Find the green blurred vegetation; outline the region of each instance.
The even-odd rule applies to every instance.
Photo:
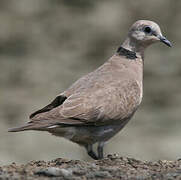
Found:
[[[181,82],[180,78],[181,74],[181,56],[180,52],[181,42],[181,1],[177,0],[152,0],[148,1],[142,0],[138,1],[126,0],[75,0],[0,0],[0,7],[0,94],[0,163],[5,164],[13,161],[18,162],[24,162],[30,160],[44,159],[44,160],[62,157],[86,159],[87,156],[83,149],[69,142],[42,132],[25,132],[13,134],[6,132],[8,128],[22,124],[28,120],[28,115],[32,112],[45,105],[51,100],[81,76],[93,70],[104,62],[113,54],[124,39],[129,28],[135,20],[144,19],[153,20],[159,24],[163,33],[173,44],[173,48],[169,49],[162,44],[155,44],[146,51],[144,75],[144,100],[139,110],[134,117],[121,133],[111,140],[106,148],[106,153],[119,153],[120,155],[149,160],[161,158],[164,159],[175,159],[181,156],[180,150],[181,146],[180,140],[181,134],[180,128],[181,124],[180,118],[181,110]]]

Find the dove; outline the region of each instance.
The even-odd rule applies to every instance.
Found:
[[[20,127],[9,129],[10,132],[16,132],[30,130],[46,131],[56,136],[63,137],[85,148],[90,157],[96,160],[102,159],[104,157],[103,150],[105,143],[120,131],[128,122],[132,117],[138,108],[142,100],[143,94],[143,75],[144,53],[145,49],[150,45],[157,42],[161,42],[170,47],[173,45],[162,35],[159,25],[152,21],[146,20],[138,20],[133,24],[129,30],[125,40],[113,55],[105,63],[95,70],[84,76],[78,80],[66,90],[55,97],[53,101],[43,108],[35,112],[30,115],[30,121]],[[97,144],[97,153],[93,149],[94,144]]]

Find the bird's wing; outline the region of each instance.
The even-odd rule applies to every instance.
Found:
[[[94,92],[90,91],[75,93],[68,97],[61,105],[54,108],[45,112],[46,110],[42,113],[37,114],[32,117],[32,123],[41,122],[41,123],[45,122],[49,122],[50,125],[55,124],[79,125],[94,124],[108,123],[115,120],[119,120],[127,118],[132,114],[140,103],[139,96],[140,92],[140,88],[136,81],[128,80],[124,80],[119,85],[117,82],[115,87],[114,84],[107,85],[103,90],[103,88],[99,88],[93,91]],[[51,107],[51,103],[47,108]]]

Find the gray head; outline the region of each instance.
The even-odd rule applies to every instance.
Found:
[[[136,21],[131,27],[129,31],[128,36],[124,43],[123,42],[123,47],[127,48],[131,50],[136,51],[138,52],[143,50],[150,45],[156,42],[162,42],[168,46],[170,47],[172,46],[170,42],[162,35],[160,28],[155,22],[146,20],[138,20],[140,21]]]

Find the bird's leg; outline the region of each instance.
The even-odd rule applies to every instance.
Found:
[[[98,158],[94,151],[93,152],[92,145],[88,144],[90,145],[86,145],[85,147],[89,156],[95,160],[98,160]]]
[[[103,157],[103,152],[104,142],[99,142],[98,145],[97,149],[98,155],[98,159],[103,159],[104,155]]]

